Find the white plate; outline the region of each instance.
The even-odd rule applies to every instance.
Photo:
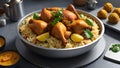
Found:
[[[113,52],[110,50],[109,50],[112,45],[115,44],[120,44],[120,43],[112,43],[107,50],[107,52],[105,54],[105,58],[106,58],[114,62],[116,62],[120,63],[120,51],[118,52]]]

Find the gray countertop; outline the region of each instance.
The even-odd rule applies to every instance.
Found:
[[[120,68],[120,65],[116,63],[112,62],[109,61],[104,59],[104,55],[108,46],[112,43],[120,43],[120,32],[117,32],[107,27],[105,27],[105,32],[104,37],[106,41],[106,48],[104,52],[101,57],[94,62],[90,64],[85,66],[84,68]],[[41,9],[45,7],[50,7],[54,6],[65,7],[69,4],[72,3],[72,0],[25,0],[23,1],[24,11],[25,15],[33,11]],[[0,27],[0,35],[4,36],[6,39],[6,44],[7,42],[5,49],[6,50],[16,50],[15,43],[15,42],[17,35],[17,31],[16,33],[17,27],[17,23],[19,22],[12,22],[8,20],[7,21],[7,25],[3,27]],[[24,59],[22,58],[18,66],[16,67],[19,68],[37,68],[37,67],[33,65]],[[116,7],[120,7],[119,2],[120,4],[120,1],[118,0],[98,0],[98,2],[97,7],[101,7],[104,3],[109,1],[113,3],[113,5],[118,6]],[[88,12],[90,12],[93,10],[87,10],[86,7],[84,7],[74,6],[78,9],[84,10]]]

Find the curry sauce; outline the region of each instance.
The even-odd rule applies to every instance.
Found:
[[[10,66],[15,64],[19,61],[20,57],[16,52],[12,51],[7,51],[0,53],[0,65],[3,66]]]

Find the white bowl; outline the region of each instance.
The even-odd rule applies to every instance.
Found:
[[[36,12],[40,12],[42,10],[37,10],[39,11],[35,11],[33,12],[28,14],[22,18],[19,22],[17,26],[17,31],[18,35],[21,40],[25,45],[26,46],[32,51],[40,55],[47,56],[45,57],[59,58],[64,58],[77,56],[82,54],[92,49],[92,47],[93,49],[95,45],[96,45],[103,35],[105,30],[104,26],[101,20],[99,19],[95,16],[91,14],[84,11],[78,10],[77,9],[78,12],[83,14],[89,17],[95,21],[96,21],[96,22],[100,28],[99,27],[100,31],[100,34],[98,38],[92,42],[88,44],[82,46],[74,47],[76,48],[71,48],[57,49],[53,48],[55,49],[49,48],[45,48],[40,46],[36,46],[36,45],[29,42],[22,37],[19,31],[19,26],[21,25],[22,21],[24,21],[26,18],[27,17]]]

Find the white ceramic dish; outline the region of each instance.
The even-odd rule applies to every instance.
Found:
[[[78,10],[77,9],[78,12],[83,14],[89,17],[95,21],[96,21],[96,22],[100,28],[99,27],[100,31],[100,34],[98,38],[92,42],[86,45],[81,46],[73,48],[71,48],[57,49],[53,48],[55,49],[48,48],[44,48],[39,46],[37,46],[29,42],[23,38],[19,32],[19,27],[21,24],[24,19],[25,21],[25,18],[36,12],[40,12],[42,10],[37,10],[39,11],[35,11],[33,12],[28,14],[21,19],[18,24],[17,28],[17,32],[19,37],[25,45],[26,46],[31,50],[36,53],[44,56],[55,58],[64,58],[71,57],[75,56],[80,55],[90,50],[96,45],[103,35],[105,30],[104,27],[104,26],[101,20],[99,19],[95,16],[84,11]]]

